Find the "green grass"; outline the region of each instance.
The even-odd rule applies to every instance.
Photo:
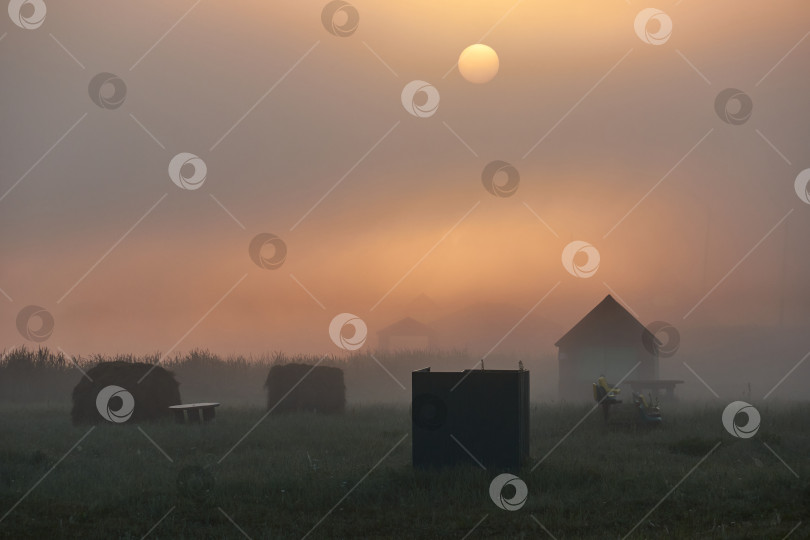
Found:
[[[531,473],[530,468],[560,441],[583,416],[590,406],[540,405],[532,406],[532,459],[519,474],[529,487],[528,503],[515,513],[498,509],[488,497],[488,486],[497,471],[484,471],[475,466],[438,471],[415,471],[410,464],[410,420],[406,407],[350,407],[344,416],[326,417],[305,414],[267,417],[220,464],[220,460],[265,413],[262,409],[220,407],[215,423],[205,426],[180,426],[167,422],[139,425],[169,456],[171,463],[135,425],[99,424],[0,524],[1,538],[140,538],[171,510],[148,538],[243,538],[221,509],[252,538],[300,538],[318,524],[309,538],[461,538],[486,516],[468,538],[548,538],[532,516],[558,538],[622,538],[720,441],[720,446],[636,529],[631,538],[781,538],[810,514],[809,406],[756,404],[762,415],[762,428],[752,440],[735,439],[726,433],[719,421],[723,405],[665,407],[665,425],[653,432],[603,424],[599,410],[587,418]],[[66,407],[0,406],[0,515],[6,513],[90,428],[71,426]],[[177,487],[180,470],[198,466],[211,473],[210,490]],[[762,443],[769,445],[801,478],[797,479]],[[807,522],[792,537],[807,538]],[[369,475],[365,476],[393,447],[397,447]],[[326,515],[346,495],[342,503]]]

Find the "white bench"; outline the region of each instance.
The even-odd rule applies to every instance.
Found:
[[[169,407],[174,413],[177,423],[185,423],[186,419],[186,412],[188,419],[188,423],[198,423],[202,422],[207,423],[214,419],[215,415],[215,408],[219,406],[219,403],[192,403],[194,404],[177,405]]]

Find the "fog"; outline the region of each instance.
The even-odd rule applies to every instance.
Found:
[[[77,355],[190,351],[202,347],[222,356],[273,352],[346,355],[329,340],[328,325],[337,313],[356,313],[368,326],[367,348],[375,348],[377,331],[409,314],[413,301],[424,294],[436,307],[422,322],[442,326],[441,347],[465,349],[473,363],[488,351],[532,362],[540,385],[555,388],[556,340],[610,292],[643,322],[668,321],[682,333],[680,351],[661,363],[662,376],[688,381],[678,392],[699,399],[748,391],[764,395],[810,351],[809,251],[805,249],[810,207],[795,195],[794,180],[807,163],[810,122],[807,31],[810,7],[798,0],[773,6],[688,2],[659,5],[673,19],[673,36],[661,47],[642,43],[632,29],[638,7],[616,1],[592,5],[574,2],[358,2],[360,26],[350,38],[333,37],[321,25],[322,2],[134,3],[50,3],[43,27],[27,32],[4,17],[0,27],[0,68],[3,74],[0,115],[0,342],[6,350],[31,343],[21,336],[14,321],[24,305],[44,306],[55,318],[53,333],[43,345]],[[501,69],[493,82],[473,86],[452,69],[462,48],[480,41],[496,49]],[[437,87],[442,100],[435,116],[418,119],[404,111],[399,93],[414,78]],[[199,155],[207,165],[205,184],[194,192],[177,188],[166,173],[171,158],[181,151]],[[572,240],[585,240],[600,250],[599,270],[587,280],[571,276],[560,263],[560,252]],[[509,161],[521,174],[515,197],[495,198],[481,185],[481,170],[492,160]],[[715,96],[729,87],[742,89],[753,100],[753,116],[741,126],[723,123],[714,111]],[[287,245],[287,258],[277,270],[258,268],[247,254],[251,238],[262,232],[277,234]],[[114,110],[99,108],[88,97],[88,83],[99,72],[111,72],[126,82],[126,101]],[[800,397],[810,379],[808,363],[801,363],[772,397]]]

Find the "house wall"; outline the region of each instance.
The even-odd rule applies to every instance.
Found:
[[[594,346],[562,347],[558,351],[559,373],[559,397],[568,401],[592,400],[592,384],[603,374],[610,384],[616,384],[622,379],[658,379],[658,357],[650,354],[644,347],[633,346],[629,347],[615,346]],[[630,395],[629,386],[623,385],[623,391]],[[637,362],[642,363],[627,375]]]
[[[393,350],[403,350],[401,349],[417,350],[428,349],[432,347],[432,340],[427,336],[393,335],[392,336],[388,336],[383,340],[380,343],[381,348]]]

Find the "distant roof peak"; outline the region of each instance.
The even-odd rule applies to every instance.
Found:
[[[620,303],[608,294],[574,326],[556,342],[555,346],[559,347],[567,343],[580,342],[591,342],[616,337],[623,334],[630,336],[636,334],[640,341],[644,335],[649,334],[654,340],[655,338],[644,325],[640,322]]]
[[[394,335],[427,335],[433,333],[433,329],[425,323],[419,321],[413,317],[407,316],[379,330],[377,333],[383,335],[387,334]]]

